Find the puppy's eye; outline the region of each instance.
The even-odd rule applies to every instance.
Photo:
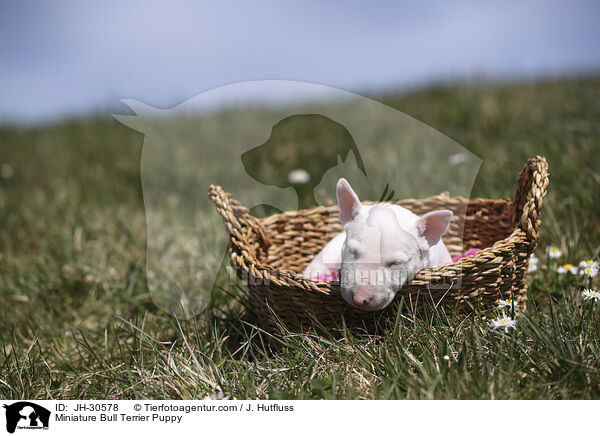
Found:
[[[355,248],[348,248],[348,253],[352,256],[357,257],[359,253],[357,249]]]
[[[400,261],[394,260],[386,263],[386,267],[389,268],[391,268],[399,266],[401,263]]]

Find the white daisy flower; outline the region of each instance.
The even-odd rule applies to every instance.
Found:
[[[454,166],[459,165],[468,161],[469,159],[469,155],[464,152],[460,152],[462,153],[457,153],[450,156],[448,160],[450,164]]]
[[[223,392],[217,392],[206,396],[206,397],[203,398],[203,400],[227,400],[230,398],[229,397],[224,395]]]
[[[585,267],[584,269],[580,271],[581,276],[582,275],[585,275],[591,278],[596,276],[598,273],[598,268],[589,267]]]
[[[577,274],[577,267],[572,264],[564,264],[560,266],[559,266],[557,270],[558,273],[561,274],[569,273],[573,274]]]
[[[585,275],[589,277],[595,277],[598,273],[600,269],[600,266],[597,261],[592,260],[588,260],[586,261],[581,261],[579,264],[580,270],[581,268],[580,273],[581,275]]]
[[[562,251],[556,247],[554,246],[550,246],[546,248],[546,254],[551,258],[560,258],[562,255]]]
[[[503,314],[503,316],[497,319],[493,320],[491,320],[491,325],[493,329],[493,330],[497,330],[499,328],[504,328],[505,332],[508,332],[509,327],[510,328],[515,328],[516,330],[516,320],[514,320],[507,316]]]
[[[532,272],[537,271],[537,264],[533,263],[533,264],[530,263],[528,267],[528,272]]]
[[[509,299],[505,300],[500,299],[502,300],[499,300],[498,305],[499,308],[503,308],[506,307],[512,309],[513,304],[513,300]],[[515,309],[518,309],[518,304],[515,300],[514,305]]]
[[[295,184],[303,184],[307,183],[310,179],[310,175],[306,170],[302,169],[293,169],[288,175],[288,179],[290,183]]]
[[[583,269],[586,268],[591,268],[598,269],[599,267],[599,265],[597,261],[591,260],[585,260],[587,261],[582,261],[579,263],[579,267]]]
[[[600,292],[596,291],[592,289],[584,289],[581,294],[584,299],[585,300],[592,299],[596,301],[600,301]]]

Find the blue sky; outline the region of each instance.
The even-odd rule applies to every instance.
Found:
[[[215,87],[247,80],[282,79],[313,82],[356,92],[415,86],[450,78],[469,80],[482,74],[492,78],[530,77],[600,71],[600,2],[587,1],[419,2],[414,3],[341,1],[268,2],[116,1],[39,1],[4,1],[0,6],[0,121],[44,121],[96,111],[109,111],[120,108],[119,101],[128,98],[137,99],[158,107],[167,108]]]

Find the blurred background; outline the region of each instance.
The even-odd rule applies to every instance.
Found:
[[[383,1],[375,4],[359,1],[309,1],[300,3],[269,1],[245,2],[148,1],[110,0],[98,3],[59,0],[54,2],[34,1],[27,2],[5,1],[0,5],[0,121],[39,122],[89,114],[122,110],[119,99],[134,98],[158,107],[170,107],[204,91],[227,84],[250,80],[278,79],[306,81],[371,95],[450,81],[533,79],[590,73],[600,69],[599,29],[600,3],[593,1],[506,1],[502,2],[446,1],[407,2]],[[275,94],[273,98],[288,99],[298,96]],[[242,94],[231,99],[244,99]]]

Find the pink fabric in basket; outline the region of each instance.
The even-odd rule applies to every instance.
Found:
[[[482,250],[480,249],[471,249],[467,251],[466,252],[452,258],[452,262],[456,262],[461,259],[475,254],[480,251]]]
[[[333,274],[327,275],[318,276],[314,278],[315,280],[328,281],[336,281],[338,280],[337,275],[336,273],[331,273]]]

